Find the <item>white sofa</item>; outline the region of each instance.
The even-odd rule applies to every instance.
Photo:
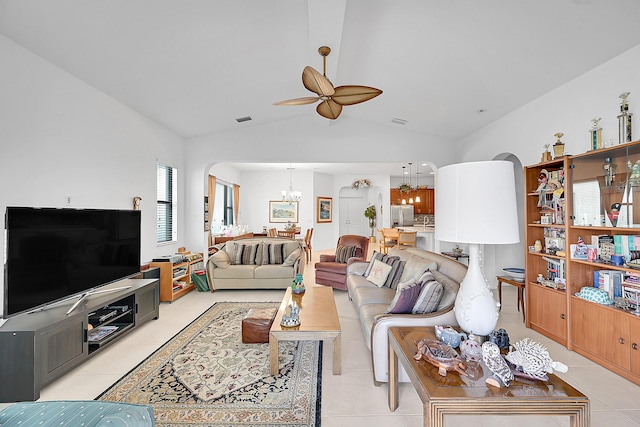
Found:
[[[290,286],[296,274],[302,274],[304,269],[304,247],[301,241],[284,238],[270,237],[253,237],[233,240],[214,246],[219,250],[208,258],[206,268],[209,287],[212,292],[219,289],[284,289]],[[277,253],[273,253],[277,249]]]
[[[347,269],[347,288],[350,299],[357,308],[363,334],[371,354],[374,382],[377,386],[388,381],[388,329],[392,326],[424,326],[447,325],[457,326],[453,307],[460,283],[466,274],[467,266],[452,259],[436,253],[413,248],[393,248],[388,251],[388,256],[398,256],[405,264],[399,282],[404,282],[412,278],[417,281],[428,268],[433,274],[435,279],[444,286],[444,292],[436,311],[428,314],[387,314],[386,311],[397,291],[388,287],[379,287],[367,280],[363,275],[368,265],[364,262],[353,263]],[[399,381],[406,382],[410,381],[405,371],[399,365]]]

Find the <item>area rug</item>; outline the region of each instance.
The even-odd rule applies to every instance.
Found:
[[[250,308],[278,307],[277,303],[218,302],[103,393],[96,400],[147,404],[153,407],[157,426],[161,427],[230,426],[242,425],[263,426],[320,426],[322,343],[314,341],[283,341],[279,343],[280,373],[277,377],[269,374],[269,344],[243,344],[241,340],[241,320]]]

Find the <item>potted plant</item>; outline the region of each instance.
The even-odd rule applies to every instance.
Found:
[[[376,209],[374,205],[371,205],[366,208],[364,212],[364,216],[368,219],[371,232],[370,240],[372,243],[376,241],[374,233],[375,225],[376,213]]]
[[[399,184],[398,190],[402,193],[410,193],[412,190],[412,188],[410,184],[408,183],[404,183],[400,185]]]

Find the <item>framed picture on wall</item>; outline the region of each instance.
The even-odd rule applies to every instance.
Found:
[[[317,223],[328,223],[332,222],[332,198],[328,197],[317,197]]]
[[[299,205],[297,201],[287,202],[289,201],[269,201],[269,222],[274,223],[287,223],[289,222],[294,223],[298,223],[298,207]]]

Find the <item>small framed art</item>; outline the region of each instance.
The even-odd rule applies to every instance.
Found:
[[[332,198],[328,197],[317,197],[317,223],[325,223],[332,222]]]
[[[287,202],[289,201],[269,201],[269,222],[274,223],[287,223],[289,222],[294,223],[298,222],[298,201]]]

